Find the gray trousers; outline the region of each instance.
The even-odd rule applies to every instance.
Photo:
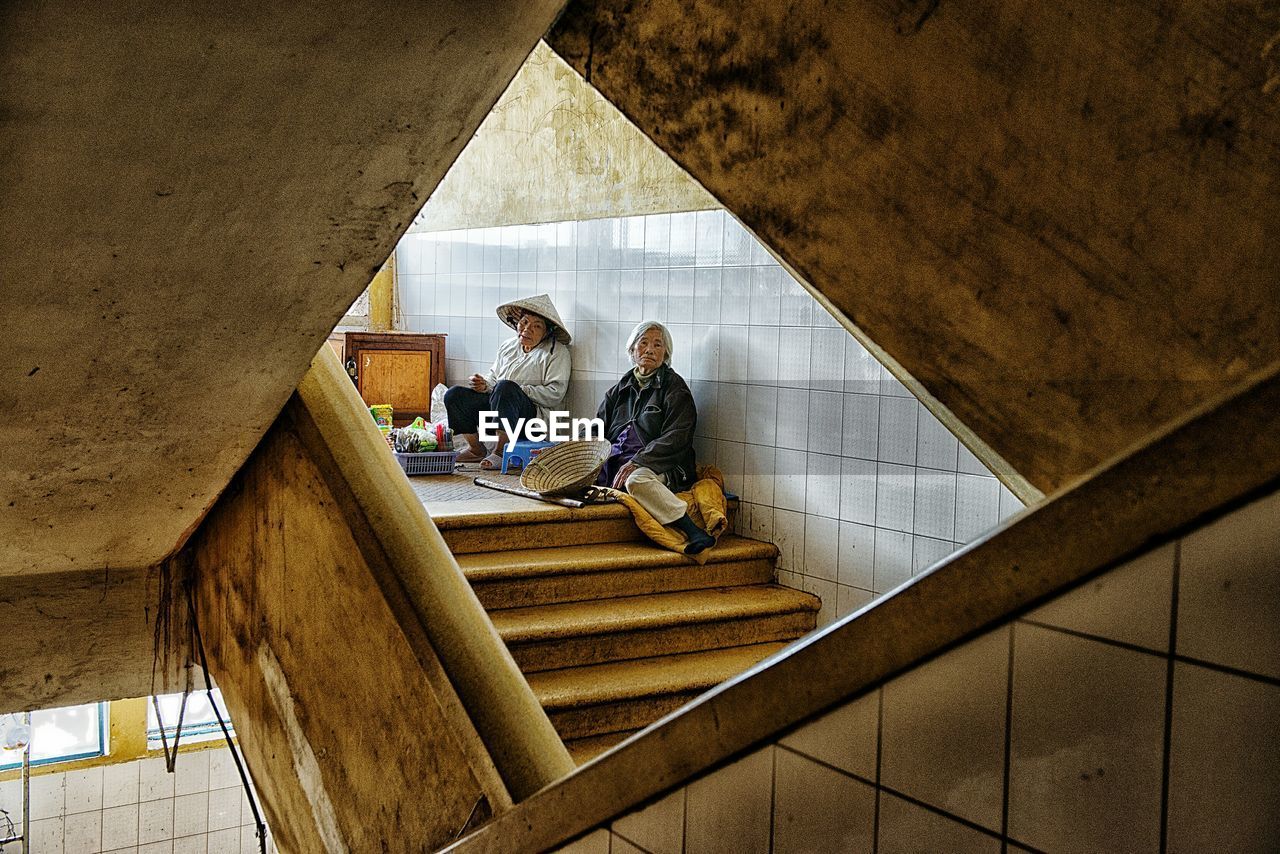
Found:
[[[666,475],[657,473],[645,467],[638,467],[628,477],[625,483],[625,490],[635,497],[642,507],[662,525],[668,525],[676,521],[686,514],[687,506],[684,501],[677,497],[669,487]]]

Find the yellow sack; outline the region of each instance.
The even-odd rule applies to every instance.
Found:
[[[714,466],[698,466],[697,479],[689,490],[677,493],[677,497],[684,501],[694,522],[717,541],[728,527],[727,509],[722,473]],[[632,514],[637,525],[646,536],[663,548],[682,553],[687,542],[682,534],[659,523],[628,492],[615,490],[614,493]],[[700,564],[705,564],[712,549],[708,549],[689,557]]]

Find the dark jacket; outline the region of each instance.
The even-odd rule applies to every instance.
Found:
[[[696,408],[693,397],[685,381],[665,363],[658,368],[648,386],[642,389],[632,372],[628,372],[606,394],[597,414],[604,422],[606,437],[614,442],[627,424],[633,422],[645,447],[631,459],[636,465],[646,467],[660,474],[674,473],[675,488],[680,489],[695,480],[695,457],[692,443],[696,425]]]

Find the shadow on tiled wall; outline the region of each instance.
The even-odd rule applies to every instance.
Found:
[[[630,329],[643,318],[667,323],[675,341],[673,366],[690,384],[700,410],[696,446],[699,460],[717,464],[743,501],[740,532],[780,546],[779,581],[822,597],[820,625],[851,612],[969,542],[1023,506],[976,458],[813,299],[736,220],[721,210],[405,235],[397,250],[399,289],[405,324],[412,331],[447,333],[447,376],[451,385],[489,366],[498,344],[511,333],[494,315],[496,305],[523,295],[549,293],[574,336],[574,375],[567,406],[576,415],[592,415],[604,393],[630,365],[622,348]]]

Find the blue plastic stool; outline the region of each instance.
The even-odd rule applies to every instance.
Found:
[[[536,451],[555,446],[555,442],[539,442],[523,440],[517,442],[508,450],[504,447],[501,470],[501,474],[507,474],[510,466],[522,469],[531,461]]]

